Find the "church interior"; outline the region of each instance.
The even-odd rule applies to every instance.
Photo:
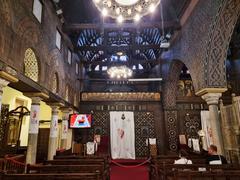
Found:
[[[70,0],[0,0],[0,180],[24,179],[35,180],[41,179],[124,180],[132,179],[149,180],[187,179],[192,180],[239,180],[240,174],[240,29],[240,0]],[[213,163],[205,163],[208,156],[217,157]],[[186,158],[186,162],[176,164],[178,158]]]

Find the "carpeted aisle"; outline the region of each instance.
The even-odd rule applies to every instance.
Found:
[[[111,180],[136,180],[134,179],[141,180],[148,180],[148,165],[146,164],[141,166],[135,167],[134,167],[131,165],[128,166],[130,167],[121,167],[117,165],[112,163],[111,166],[111,170],[110,175]]]

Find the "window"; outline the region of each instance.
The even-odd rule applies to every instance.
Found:
[[[79,74],[79,65],[80,64],[76,63],[76,74]]]
[[[68,54],[67,52],[68,59],[67,57],[68,61],[68,64],[71,65],[72,61],[72,53],[68,48]]]
[[[61,49],[61,35],[59,31],[57,29],[56,34],[56,45],[59,50]]]
[[[39,69],[38,62],[36,58],[35,54],[31,48],[29,48],[25,51],[24,64],[24,72],[25,76],[29,77],[31,79],[36,82],[38,82],[38,77]]]
[[[97,71],[101,70],[100,69],[99,65],[97,65],[94,70]]]
[[[34,15],[41,24],[42,12],[42,2],[41,4],[40,0],[34,0],[33,5],[33,13]]]
[[[109,68],[107,66],[102,66],[102,71],[105,71]]]

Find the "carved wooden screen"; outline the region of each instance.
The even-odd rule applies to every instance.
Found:
[[[154,116],[153,112],[136,112],[135,110],[134,114],[135,126],[135,143],[136,157],[145,157],[149,155],[148,152],[148,146],[146,146],[146,139],[149,138],[153,138],[155,137]],[[110,130],[109,126],[110,118],[109,111],[95,111],[93,115],[93,122],[92,127],[94,127],[89,130],[88,137],[88,141],[93,141],[94,134],[107,135],[110,137]]]

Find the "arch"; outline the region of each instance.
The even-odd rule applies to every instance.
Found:
[[[240,4],[238,0],[225,0],[219,10],[218,13],[215,17],[212,27],[209,33],[208,47],[204,61],[205,68],[207,71],[206,75],[204,79],[206,87],[227,87],[226,73],[226,69],[225,62],[227,57],[227,53],[232,34],[238,19],[240,15]]]
[[[36,56],[34,52],[31,48],[29,48],[25,51],[24,60],[24,75],[28,77],[33,80],[33,81],[38,82],[39,78],[39,64],[37,60]]]
[[[21,37],[20,38],[31,41],[32,44],[36,44],[35,45],[39,43],[39,41],[43,40],[43,36],[38,25],[28,17],[25,17],[19,21],[17,25],[16,30],[17,34]]]
[[[64,73],[65,71],[64,66],[64,62],[63,58],[60,53],[58,49],[55,48],[51,50],[47,56],[47,62],[46,62],[49,67],[51,67],[51,70],[49,70],[49,74],[51,74],[51,77],[54,76],[54,73],[57,72],[58,82],[58,95],[59,95],[65,99],[66,99],[65,96],[66,98],[65,92],[66,86],[64,82],[68,82],[65,78],[66,74]],[[49,82],[50,85],[51,83],[51,79],[47,78],[50,76],[46,75],[45,76],[45,82]]]
[[[179,76],[184,65],[184,64],[182,61],[178,60],[173,60],[169,66],[169,70],[163,87],[163,104],[165,108],[175,107],[176,105],[176,99],[177,85],[179,78]]]
[[[55,72],[53,76],[52,87],[52,92],[56,94],[59,92],[59,78],[57,72]]]

